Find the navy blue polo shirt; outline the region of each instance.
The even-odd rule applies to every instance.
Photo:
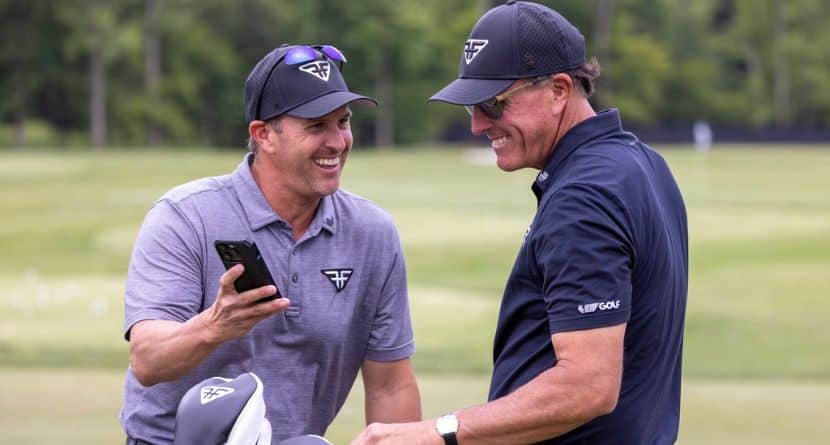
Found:
[[[489,399],[507,395],[558,363],[551,339],[553,333],[601,328],[626,323],[621,393],[615,410],[545,444],[670,444],[676,440],[679,422],[682,344],[688,279],[688,244],[686,212],[680,191],[664,159],[630,132],[623,131],[617,110],[607,110],[575,126],[566,134],[554,150],[544,170],[539,173],[532,187],[539,203],[536,214],[522,244],[504,291],[494,343],[494,367]]]

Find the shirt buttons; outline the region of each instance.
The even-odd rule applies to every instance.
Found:
[[[294,283],[298,282],[298,280],[299,278],[297,273],[293,273],[295,274],[292,274],[291,281]]]
[[[296,256],[298,252],[298,250],[295,246],[295,248],[292,248],[291,253],[292,255]]]
[[[330,218],[326,218],[326,225],[330,226],[333,225],[333,218],[329,217]]]

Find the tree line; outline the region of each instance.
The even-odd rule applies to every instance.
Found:
[[[471,0],[69,0],[0,0],[3,45],[0,54],[0,145],[5,147],[48,146],[241,146],[247,132],[243,118],[242,89],[249,70],[266,52],[282,43],[329,43],[341,49],[349,60],[343,71],[352,89],[377,98],[381,106],[357,112],[353,123],[361,145],[389,146],[444,139],[454,129],[466,129],[468,116],[457,108],[425,103],[429,96],[456,76],[465,37],[482,12],[501,1]],[[627,124],[656,127],[686,124],[701,119],[747,129],[776,128],[830,129],[830,2],[823,0],[541,0],[567,17],[586,34],[589,54],[598,57],[603,70],[593,102],[597,108],[619,107]]]

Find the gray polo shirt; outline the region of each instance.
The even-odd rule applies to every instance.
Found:
[[[323,198],[309,228],[299,241],[295,241],[290,226],[271,209],[254,180],[249,167],[254,155],[248,154],[232,174],[198,180],[172,189],[153,205],[144,221],[134,247],[125,290],[125,337],[136,322],[151,319],[185,321],[212,305],[218,292],[219,278],[225,269],[213,245],[215,240],[251,240],[257,244],[281,293],[292,301],[288,310],[259,322],[246,336],[221,345],[196,368],[181,379],[144,388],[128,368],[125,387],[125,401],[119,418],[128,436],[153,443],[172,443],[177,404],[189,387],[211,376],[233,377],[251,370],[264,382],[267,411],[275,441],[302,434],[323,434],[343,404],[364,360],[393,361],[406,358],[415,353],[407,297],[405,265],[399,238],[390,216],[371,202],[342,190]]]

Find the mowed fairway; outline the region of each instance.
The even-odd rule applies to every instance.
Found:
[[[818,444],[830,437],[830,331],[825,320],[830,307],[830,147],[779,147],[760,149],[731,146],[703,155],[680,149],[662,150],[674,170],[686,199],[690,220],[691,276],[684,364],[685,379],[680,444]],[[132,242],[147,208],[169,187],[198,177],[228,173],[240,160],[242,152],[172,151],[166,152],[0,152],[0,248],[0,443],[71,444],[119,443],[122,439],[117,419],[128,346],[122,339],[122,291]],[[344,187],[377,202],[393,214],[405,245],[411,287],[410,294],[418,351],[414,360],[421,381],[426,415],[435,415],[486,399],[492,335],[503,284],[536,204],[528,188],[534,174],[530,170],[506,175],[492,166],[475,165],[466,150],[354,151],[346,168]],[[343,445],[362,425],[361,392],[355,390],[327,436]]]

